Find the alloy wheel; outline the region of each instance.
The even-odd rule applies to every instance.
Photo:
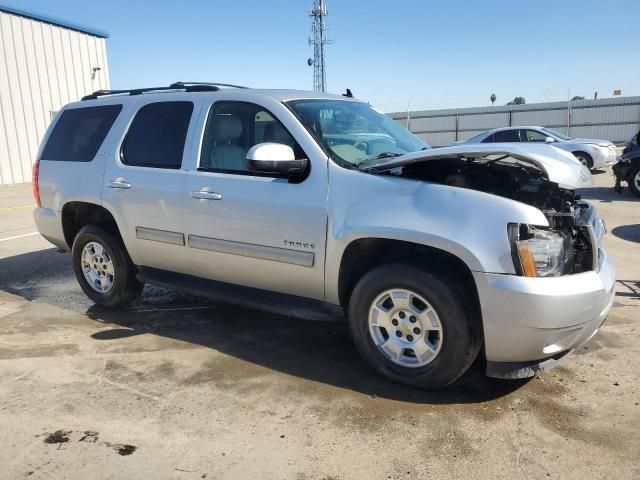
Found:
[[[589,167],[589,163],[587,159],[584,156],[577,154],[576,157],[583,166]]]
[[[86,244],[83,249],[81,257],[81,267],[85,279],[92,289],[99,293],[105,294],[110,291],[113,286],[115,277],[114,264],[109,254],[103,246],[97,242],[93,241]]]
[[[443,341],[443,330],[441,321],[436,311],[430,303],[420,295],[410,290],[401,288],[395,288],[383,292],[373,301],[369,311],[369,332],[374,343],[383,354],[392,362],[403,367],[422,367],[434,361],[441,349]]]

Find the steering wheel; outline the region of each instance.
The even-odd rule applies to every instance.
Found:
[[[369,146],[367,142],[365,141],[360,141],[354,145],[355,147],[356,148],[364,152],[364,153],[368,153]]]

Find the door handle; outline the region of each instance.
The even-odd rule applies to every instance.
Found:
[[[113,180],[107,182],[107,186],[110,188],[119,189],[127,189],[131,188],[131,184],[122,180]]]
[[[223,198],[221,194],[214,192],[207,191],[203,190],[199,191],[192,191],[191,194],[192,197],[197,199],[210,200],[220,200]]]

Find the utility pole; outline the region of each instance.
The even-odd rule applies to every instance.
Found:
[[[569,88],[568,92],[568,96],[567,119],[567,135],[570,136],[571,134],[571,91]]]
[[[326,74],[325,53],[324,48],[326,44],[331,44],[330,40],[326,38],[326,27],[324,18],[328,13],[324,0],[315,0],[310,11],[310,16],[312,19],[312,33],[313,37],[309,39],[309,45],[313,45],[314,49],[314,59],[309,59],[308,64],[314,67],[314,76],[313,85],[314,91],[326,92]]]

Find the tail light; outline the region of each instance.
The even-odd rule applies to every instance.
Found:
[[[39,160],[36,160],[32,168],[32,181],[33,195],[35,200],[38,207],[42,207],[41,202],[39,190]]]

